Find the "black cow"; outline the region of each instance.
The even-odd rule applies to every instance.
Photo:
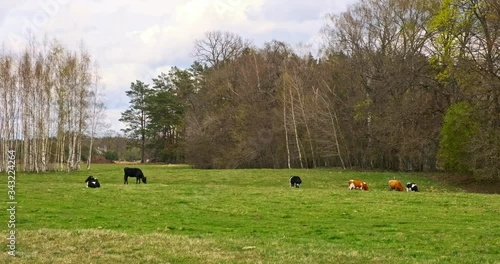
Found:
[[[407,190],[407,192],[410,191],[418,192],[418,188],[416,183],[414,183],[408,182],[406,186]]]
[[[147,180],[140,168],[130,168],[126,167],[125,169],[124,167],[124,184],[128,184],[128,177],[135,177],[136,179],[136,184],[138,183],[140,184],[141,179],[142,181],[145,185]]]
[[[94,176],[89,176],[85,181],[87,184],[87,188],[99,188],[100,186],[100,184],[97,178],[92,177]]]
[[[301,178],[298,176],[291,176],[290,181],[291,187],[294,187],[299,188],[299,187],[302,182]]]

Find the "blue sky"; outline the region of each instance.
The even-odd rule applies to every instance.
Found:
[[[0,35],[6,49],[15,51],[22,48],[26,41],[28,32],[32,32],[38,39],[48,38],[56,38],[71,49],[78,49],[82,41],[100,67],[105,97],[107,122],[111,124],[111,129],[117,131],[124,127],[118,120],[121,114],[128,106],[128,99],[125,94],[131,83],[137,79],[148,83],[161,72],[166,72],[172,66],[189,67],[195,59],[191,56],[194,41],[203,37],[205,32],[219,30],[235,33],[259,46],[263,43],[274,39],[286,42],[293,46],[303,43],[318,47],[319,31],[324,24],[326,13],[339,13],[358,0],[342,0],[292,1],[278,0],[271,1],[257,0],[147,0],[137,1],[97,0],[0,0]]]

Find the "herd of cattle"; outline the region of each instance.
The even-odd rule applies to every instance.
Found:
[[[125,167],[124,170],[124,184],[128,184],[128,177],[132,177],[136,178],[136,184],[141,183],[141,181],[145,184],[147,183],[147,179],[139,168],[131,168]],[[100,186],[98,179],[93,177],[94,176],[89,176],[86,180],[87,188],[99,188]]]
[[[136,178],[136,184],[141,184],[141,180],[145,185],[147,183],[147,179],[139,168],[132,168],[124,167],[124,184],[128,184],[128,177],[132,177]],[[348,180],[348,190],[354,190],[356,189],[361,190],[368,190],[368,186],[366,182],[359,180]],[[94,176],[89,176],[85,181],[88,188],[99,188],[100,186],[98,179],[93,177]],[[389,180],[389,186],[390,190],[404,191],[403,186],[399,180]],[[302,181],[299,176],[290,176],[290,183],[291,187],[299,188]],[[406,191],[411,191],[418,192],[418,188],[416,184],[409,181],[406,186]]]
[[[368,186],[366,182],[359,180],[349,180],[348,183],[348,189],[351,190],[356,190],[354,189],[363,190],[368,190]],[[405,191],[404,190],[403,186],[399,180],[391,180],[388,182],[390,190],[403,191]],[[301,178],[298,176],[291,176],[290,181],[291,187],[294,187],[299,188],[299,187],[302,182]],[[418,192],[418,188],[417,184],[412,182],[408,182],[406,185],[406,191],[411,191]]]

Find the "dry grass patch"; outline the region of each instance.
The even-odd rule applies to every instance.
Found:
[[[196,238],[185,236],[151,233],[153,234],[132,234],[106,230],[94,230],[90,229],[80,230],[59,230],[44,229],[33,231],[19,231],[17,257],[8,256],[4,251],[0,256],[0,263],[137,263],[258,263],[261,256],[254,250],[246,250],[241,247],[222,248],[215,240],[208,238]]]

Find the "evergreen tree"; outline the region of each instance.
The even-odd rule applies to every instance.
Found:
[[[141,163],[145,163],[145,151],[147,136],[147,126],[149,125],[150,121],[146,112],[147,107],[146,103],[148,95],[152,91],[147,84],[137,79],[135,83],[131,83],[130,90],[125,92],[130,99],[130,107],[126,111],[122,113],[122,116],[119,121],[126,123],[127,127],[121,130],[134,142],[137,142],[141,150]]]

